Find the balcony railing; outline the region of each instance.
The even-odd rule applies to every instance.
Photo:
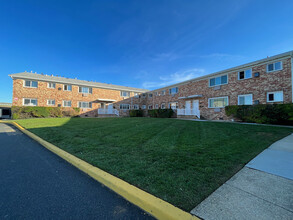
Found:
[[[200,110],[192,109],[177,109],[177,115],[182,115],[197,116],[199,119],[200,117]]]
[[[118,116],[119,116],[119,111],[116,109],[107,109],[99,108],[98,110],[98,114],[114,114]]]

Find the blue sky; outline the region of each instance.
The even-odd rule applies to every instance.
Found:
[[[8,74],[27,71],[109,83],[142,88],[153,89],[186,80],[287,51],[293,50],[293,1],[247,0],[198,1],[192,0],[143,0],[130,1],[126,0],[74,1],[51,1],[2,0],[0,6],[0,102],[12,102],[12,81]]]

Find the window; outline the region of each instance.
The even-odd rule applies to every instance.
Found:
[[[226,84],[228,83],[228,79],[227,75],[222,75],[224,76],[214,77],[216,78],[211,78],[209,81],[209,86],[216,86]]]
[[[238,105],[252,105],[253,103],[252,94],[248,94],[244,95],[238,95]]]
[[[247,69],[249,70],[240,71],[238,74],[238,80],[245,79],[253,78],[252,77],[252,69]]]
[[[126,110],[130,109],[130,105],[128,104],[120,104],[120,109]]]
[[[148,105],[148,109],[151,110],[153,106],[152,105]]]
[[[56,87],[56,83],[48,83],[48,88],[52,88],[55,89]]]
[[[88,93],[92,94],[92,88],[88,87],[79,87],[79,93],[84,93],[88,94]]]
[[[169,94],[177,94],[178,92],[178,87],[174,87],[174,88],[169,89]]]
[[[72,86],[70,85],[64,85],[64,91],[72,91]]]
[[[161,109],[165,109],[165,103],[162,103],[161,105]]]
[[[145,98],[146,94],[144,94],[146,93],[142,94],[142,97]]]
[[[274,92],[268,92],[267,95],[267,102],[283,102],[283,91],[278,91]]]
[[[157,96],[158,96],[158,92],[155,92],[154,95]]]
[[[139,93],[135,92],[134,91],[134,96],[137,97],[139,96]]]
[[[71,101],[63,101],[63,107],[71,107]]]
[[[28,106],[37,106],[37,99],[25,98],[23,100],[23,105]]]
[[[178,102],[170,102],[169,104],[169,108],[173,109],[177,109],[178,107]]]
[[[147,95],[150,97],[148,98],[152,98],[153,94],[151,93]]]
[[[120,97],[130,97],[130,92],[125,91],[121,91],[120,95],[122,96]]]
[[[47,100],[47,105],[54,106],[55,104],[55,100]]]
[[[167,90],[162,90],[161,93],[161,95],[165,95],[166,91]]]
[[[142,109],[146,109],[146,105],[142,105]]]
[[[79,108],[92,108],[92,103],[90,102],[79,102]]]
[[[282,61],[278,61],[280,62],[270,63],[272,64],[267,64],[267,72],[271,72],[281,70],[282,68]]]
[[[159,107],[159,105],[157,104],[155,104],[155,109],[158,109]]]
[[[208,107],[211,108],[222,108],[228,105],[228,98],[227,96],[225,97],[209,98],[208,103]]]
[[[138,104],[134,104],[133,107],[134,110],[138,110],[139,109],[139,105]]]
[[[25,80],[24,85],[24,87],[37,88],[38,86],[38,82],[36,81]]]

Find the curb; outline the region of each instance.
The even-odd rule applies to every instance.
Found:
[[[5,123],[11,124],[18,128],[22,132],[42,145],[49,150],[79,169],[87,174],[96,180],[109,188],[130,202],[139,207],[156,218],[159,219],[166,219],[195,220],[199,220],[199,218],[190,214],[190,213],[184,211],[167,202],[148,193],[122,180],[74,156],[46,141],[34,134],[25,129],[16,122],[8,122],[0,121],[0,122]]]

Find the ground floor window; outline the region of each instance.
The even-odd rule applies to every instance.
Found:
[[[142,105],[142,109],[146,109],[146,105]]]
[[[153,106],[152,105],[148,105],[148,109],[151,110]]]
[[[169,104],[169,108],[173,109],[177,109],[178,107],[178,102],[170,102]]]
[[[165,103],[162,103],[161,105],[161,109],[165,109]]]
[[[139,109],[139,105],[138,104],[134,104],[133,107],[134,110],[138,110]]]
[[[37,99],[28,98],[24,98],[23,101],[23,105],[28,106],[37,106],[37,102],[38,104]]]
[[[120,104],[120,109],[126,110],[130,109],[130,105],[128,104]]]
[[[63,107],[71,107],[71,101],[68,101],[64,100],[63,103]]]
[[[55,104],[55,100],[47,100],[47,105],[54,106]]]
[[[238,105],[252,105],[253,103],[253,101],[252,94],[246,94],[244,95],[238,95]]]
[[[159,107],[159,105],[157,104],[155,104],[155,109],[158,109]]]
[[[90,102],[79,102],[79,108],[92,108],[92,103]]]
[[[209,98],[208,101],[208,107],[211,108],[222,108],[228,105],[228,98],[227,96],[225,97]]]
[[[283,100],[283,91],[277,91],[275,92],[268,92],[267,95],[267,102],[282,102]]]

